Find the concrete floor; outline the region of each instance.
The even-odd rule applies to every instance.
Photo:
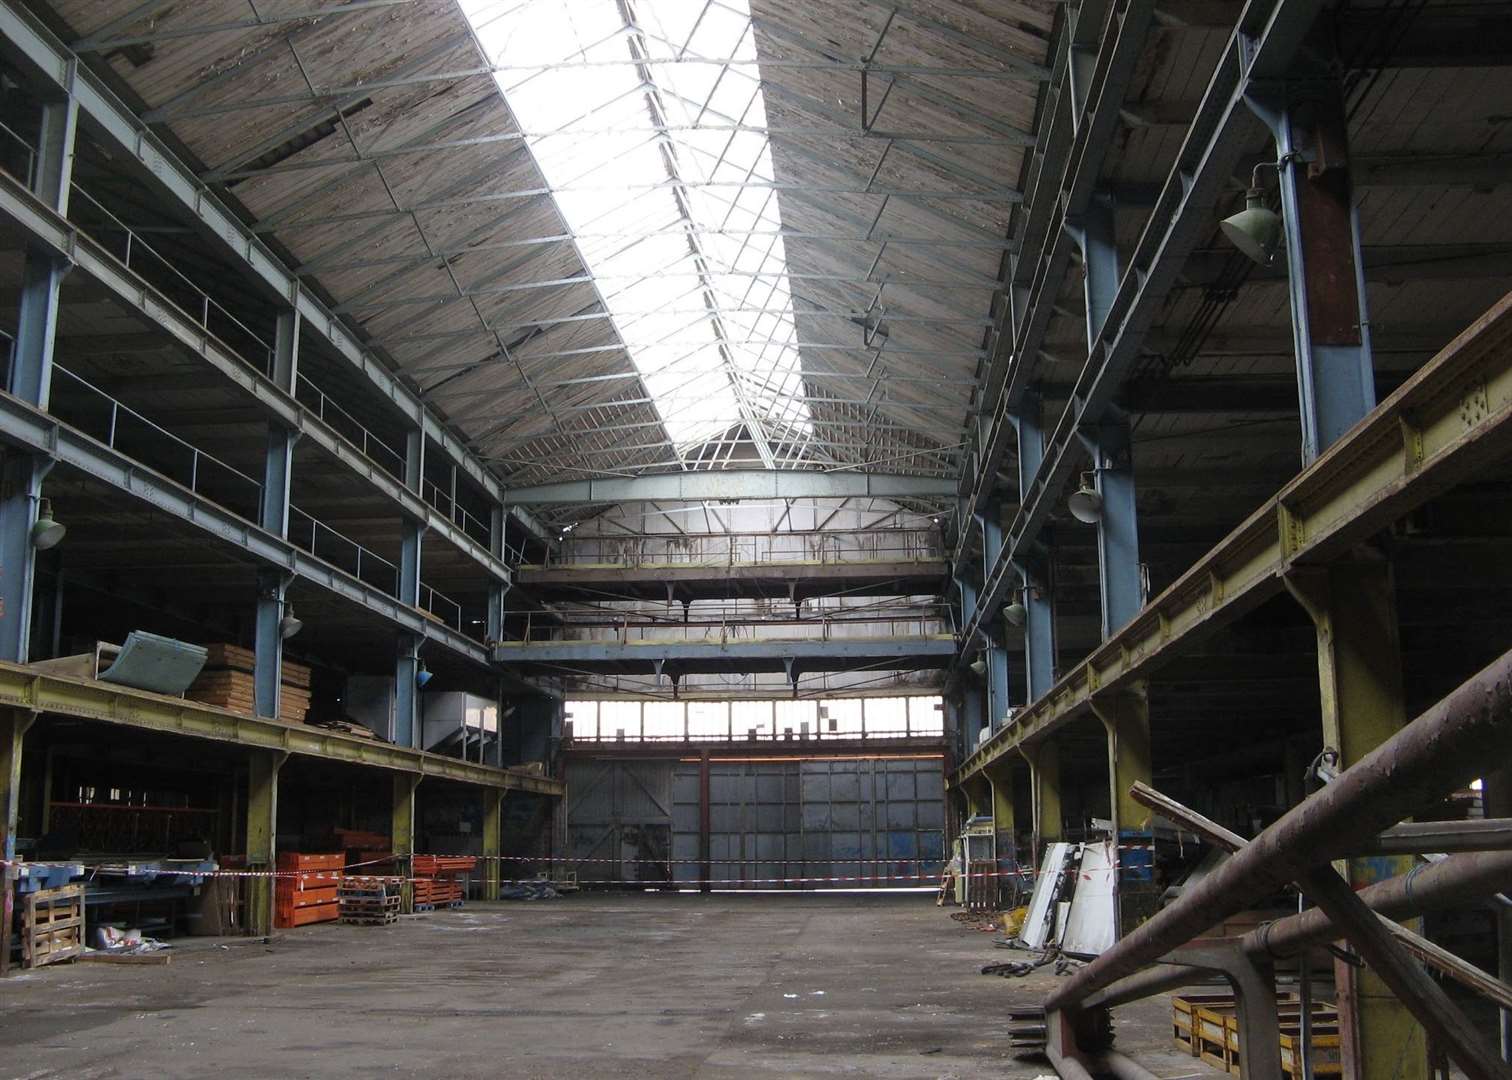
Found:
[[[169,966],[150,967],[73,963],[21,974],[0,985],[0,1077],[115,1077],[342,1077],[346,1076],[727,1078],[856,1076],[896,1078],[1039,1077],[1051,1070],[1007,1054],[1002,1013],[1008,1001],[1036,1001],[1056,978],[1046,973],[1012,981],[978,974],[981,965],[1021,955],[992,947],[993,935],[966,928],[922,895],[679,896],[601,893],[533,903],[473,904],[463,910],[413,917],[386,929],[325,924],[282,933],[272,945],[240,943],[226,949],[188,940]],[[1120,1011],[1118,1045],[1165,1078],[1223,1076],[1175,1052],[1169,1037],[1169,1003],[1159,999]]]

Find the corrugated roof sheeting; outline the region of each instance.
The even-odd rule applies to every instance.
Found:
[[[324,7],[305,0],[202,0],[193,4],[108,0],[59,0],[49,5],[86,46],[127,39],[101,54],[155,122],[187,149],[379,350],[413,379],[509,480],[525,482],[668,465],[670,453],[658,414],[592,281],[524,139],[454,0]],[[910,0],[905,3],[753,0],[751,12],[769,126],[802,359],[816,440],[805,461],[847,464],[887,458],[891,470],[950,473],[961,435],[1035,106],[1055,5],[1044,1]],[[862,124],[859,58],[868,56],[868,119]],[[257,20],[265,22],[205,33],[197,28]]]

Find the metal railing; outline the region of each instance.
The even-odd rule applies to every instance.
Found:
[[[253,524],[259,521],[263,484],[260,480],[172,433],[65,367],[54,365],[55,392],[50,411],[55,417]],[[391,596],[398,597],[399,566],[290,503],[287,541]],[[462,604],[422,582],[419,606],[456,630],[465,633]]]
[[[901,739],[944,740],[943,729],[916,728],[840,731],[805,730],[785,725],[777,730],[733,729],[725,732],[703,733],[691,731],[681,734],[649,734],[617,729],[611,732],[580,733],[575,726],[570,740],[564,740],[565,746],[580,743],[641,743],[664,744],[705,743],[713,742],[724,743],[848,742],[893,741]]]
[[[379,438],[302,373],[296,373],[295,398],[367,456],[397,479],[404,480],[405,456]]]
[[[114,255],[124,267],[145,279],[185,316],[264,376],[271,374],[274,351],[272,338],[258,331],[203,289],[172,260],[146,240],[141,229],[128,225],[76,181],[72,181],[68,220]],[[364,456],[398,479],[404,479],[404,454],[385,441],[301,373],[297,373],[294,398],[329,425]],[[489,538],[489,526],[459,505],[455,497],[456,469],[453,465],[453,490],[449,495],[433,482],[422,483],[421,498],[486,548]],[[38,152],[26,138],[7,125],[0,123],[0,167],[32,189]],[[514,552],[513,566],[520,562],[524,552]]]
[[[100,243],[126,267],[149,281],[204,331],[222,341],[255,369],[266,375],[271,372],[274,349],[273,342],[251,327],[198,285],[169,258],[144,240],[140,233],[124,223],[77,182],[72,182],[68,218]]]
[[[858,618],[808,617],[801,620],[789,619],[773,620],[756,617],[715,617],[685,623],[674,620],[655,622],[626,617],[616,620],[601,618],[592,622],[573,622],[563,611],[526,612],[521,640],[528,641],[551,639],[586,641],[612,641],[625,645],[641,642],[676,640],[696,641],[777,640],[826,641],[883,636],[896,637],[928,637],[954,633],[953,622],[948,605],[941,604],[939,613],[920,613],[902,617],[879,615]],[[777,626],[799,626],[814,628],[818,632],[784,637],[780,635],[758,635],[755,630]],[[877,626],[876,635],[837,633],[837,626]]]
[[[51,414],[111,448],[146,466],[253,523],[258,517],[263,487],[261,480],[208,453],[158,425],[68,369],[55,365]],[[58,390],[73,387],[80,395],[72,399]]]
[[[566,539],[547,555],[546,567],[592,564],[645,568],[685,565],[755,565],[790,562],[817,562],[824,565],[863,561],[924,561],[944,559],[938,533],[932,529],[887,529],[814,532],[709,534],[686,537],[674,535],[641,536],[626,538],[587,536]]]

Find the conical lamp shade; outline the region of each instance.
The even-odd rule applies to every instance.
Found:
[[[1100,519],[1103,500],[1101,494],[1085,484],[1068,498],[1068,509],[1077,520],[1089,524],[1096,524]]]
[[[1280,216],[1265,206],[1261,196],[1252,189],[1246,201],[1246,209],[1223,220],[1220,224],[1221,231],[1243,254],[1261,265],[1269,265],[1273,260],[1280,236],[1282,224]]]
[[[42,498],[39,503],[38,517],[31,529],[31,541],[36,550],[47,550],[57,545],[66,536],[67,528],[53,518],[50,499]]]

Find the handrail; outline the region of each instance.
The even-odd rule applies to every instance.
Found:
[[[86,411],[71,409],[66,395],[53,398],[52,413],[112,448],[140,461],[250,522],[256,522],[264,483],[198,447],[144,416],[66,367],[54,365],[54,378],[64,380],[96,396],[107,408],[103,416],[89,416]],[[397,597],[399,566],[292,504],[289,508],[290,524],[287,539],[316,557],[353,572],[356,577]],[[465,632],[462,604],[422,582],[420,607],[459,631]],[[177,451],[187,452],[187,462],[165,462],[161,457],[145,455],[140,430],[133,432],[135,424],[145,429],[151,439],[163,439]],[[237,480],[238,492],[229,492],[212,480],[215,476]],[[332,540],[340,545],[332,552]]]

